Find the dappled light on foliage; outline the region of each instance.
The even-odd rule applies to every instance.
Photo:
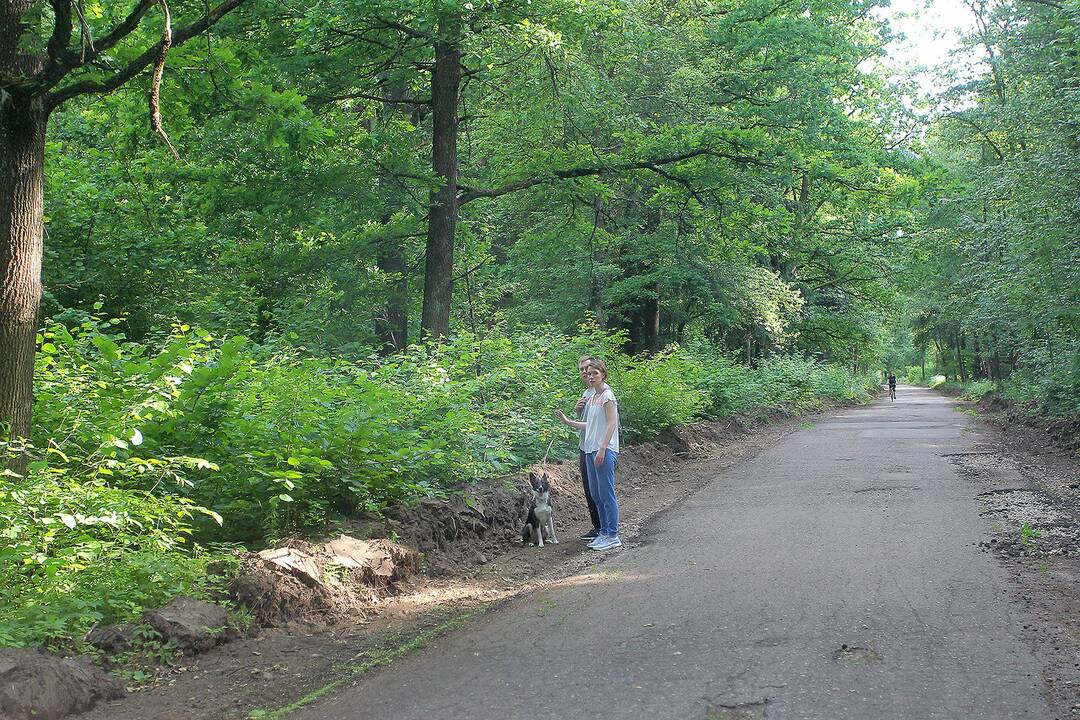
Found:
[[[829,401],[862,402],[891,370],[904,382],[929,383],[939,374],[975,398],[997,392],[1035,412],[1074,418],[1080,411],[1080,253],[1076,85],[1076,11],[1058,3],[978,4],[985,15],[969,42],[995,56],[978,80],[945,93],[931,113],[905,82],[866,61],[884,56],[889,29],[862,1],[556,0],[463,3],[368,0],[316,0],[300,7],[230,0],[219,6],[172,3],[173,40],[155,106],[181,161],[146,126],[148,75],[160,31],[116,3],[87,5],[77,20],[38,2],[0,20],[0,129],[20,142],[0,148],[0,167],[31,167],[30,180],[0,176],[13,201],[0,209],[0,645],[39,643],[80,650],[90,625],[131,619],[179,594],[213,598],[236,568],[235,547],[257,549],[505,477],[541,460],[575,460],[577,439],[551,418],[579,398],[578,357],[593,354],[607,361],[626,441],[645,442],[667,430],[707,420],[814,411]]]

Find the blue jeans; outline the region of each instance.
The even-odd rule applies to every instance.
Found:
[[[587,466],[590,461],[585,452],[579,450],[579,462],[581,479],[593,530],[599,531],[600,525],[599,513],[590,488],[589,474]]]
[[[600,521],[600,533],[609,536],[617,536],[619,510],[615,494],[615,473],[617,462],[617,453],[607,450],[604,455],[604,460],[600,467],[596,467],[595,460],[597,453],[586,453],[586,465],[588,476],[590,494],[596,504]]]

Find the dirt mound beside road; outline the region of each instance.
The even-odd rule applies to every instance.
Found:
[[[1080,417],[1064,418],[1049,417],[1039,412],[1037,408],[1031,405],[1018,404],[1003,398],[996,393],[992,392],[983,396],[977,403],[977,407],[984,418],[999,429],[1012,440],[1013,444],[1038,452],[1044,449],[1067,454],[1075,457],[1080,451]]]
[[[85,720],[243,720],[254,708],[281,707],[324,685],[346,668],[386,657],[387,648],[407,647],[417,633],[480,607],[486,607],[601,561],[577,539],[590,525],[576,459],[567,463],[539,465],[532,470],[550,474],[559,544],[539,548],[520,545],[520,531],[528,511],[529,493],[526,472],[461,488],[449,499],[428,501],[388,512],[386,517],[353,520],[340,529],[353,538],[383,537],[423,551],[423,572],[374,593],[374,602],[334,605],[318,587],[305,584],[300,574],[269,569],[270,574],[247,573],[248,597],[262,598],[264,582],[271,607],[262,612],[274,621],[260,634],[221,646],[197,657],[187,672],[175,674],[116,703],[94,710]],[[618,461],[617,488],[628,550],[647,539],[646,523],[705,485],[729,466],[754,455],[813,418],[785,419],[783,410],[765,417],[708,422],[666,433],[656,441],[624,448]],[[267,560],[247,558],[262,572]],[[194,702],[192,698],[216,698],[212,704]],[[310,546],[289,543],[300,550]]]
[[[229,584],[233,598],[251,610],[258,624],[267,627],[278,627],[301,618],[332,620],[359,613],[367,605],[381,597],[406,591],[420,571],[420,556],[416,551],[385,539],[369,541],[342,535],[321,544],[298,541],[245,556],[242,570]]]
[[[84,658],[60,658],[38,649],[22,648],[0,648],[0,719],[9,720],[59,720],[69,714],[86,711],[102,700],[116,699],[123,695],[123,689],[119,682]]]

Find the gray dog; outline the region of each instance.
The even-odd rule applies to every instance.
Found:
[[[543,547],[546,540],[552,544],[559,544],[554,529],[553,509],[551,504],[549,479],[546,473],[538,477],[530,471],[529,479],[532,490],[532,498],[531,505],[526,523],[522,531],[522,542]]]

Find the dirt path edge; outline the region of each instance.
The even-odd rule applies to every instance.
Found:
[[[601,554],[589,552],[577,538],[590,527],[576,465],[554,464],[542,467],[552,475],[560,543],[540,549],[511,542],[498,531],[467,538],[459,545],[432,546],[424,559],[438,570],[422,579],[405,594],[379,599],[350,618],[338,618],[330,625],[299,620],[223,646],[189,660],[173,674],[79,717],[85,720],[247,720],[282,719],[295,710],[349,685],[368,672],[381,668],[514,599],[604,561]],[[787,435],[841,409],[845,405],[831,403],[805,415],[781,408],[765,416],[701,423],[664,434],[656,441],[625,449],[620,459],[618,486],[623,523],[624,552],[632,549],[656,518],[708,484],[727,467],[752,458]],[[508,479],[492,482],[505,492]],[[490,555],[497,544],[504,552]],[[483,500],[483,487],[474,489]]]

